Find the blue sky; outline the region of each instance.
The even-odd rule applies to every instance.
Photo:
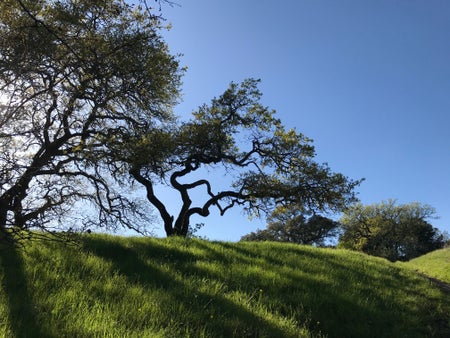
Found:
[[[221,94],[231,81],[238,82],[249,77],[260,78],[264,104],[274,109],[287,127],[291,127],[313,139],[319,162],[327,162],[332,169],[355,179],[366,178],[358,189],[360,201],[365,204],[377,203],[391,198],[403,203],[416,201],[434,206],[440,218],[430,222],[442,230],[450,231],[450,91],[450,1],[444,0],[339,0],[289,0],[283,1],[201,0],[191,1],[177,0],[180,6],[162,6],[162,13],[173,28],[163,35],[173,53],[182,53],[181,64],[188,67],[183,86],[183,102],[175,109],[178,114],[186,116],[200,105]],[[237,209],[222,218],[215,214],[205,219],[195,219],[206,224],[200,234],[209,238],[234,241],[249,232],[265,226],[264,221],[249,222]]]

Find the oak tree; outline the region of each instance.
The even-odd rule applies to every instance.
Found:
[[[110,139],[131,130],[147,130],[157,123],[172,119],[171,108],[177,97],[181,72],[176,56],[171,55],[159,32],[163,25],[158,15],[153,15],[148,7],[132,6],[121,0],[1,0],[0,5],[0,233],[5,234],[35,227],[46,229],[51,226],[66,225],[68,220],[61,220],[73,207],[74,203],[81,201],[84,208],[95,206],[98,212],[90,222],[103,226],[120,223],[133,228],[133,224],[127,216],[135,210],[135,205],[109,182],[107,178],[119,174],[110,172],[107,161],[102,160],[107,153],[105,145]],[[81,209],[80,218],[85,213]]]
[[[274,112],[260,103],[261,93],[257,86],[258,80],[249,79],[239,84],[233,83],[221,96],[212,100],[211,104],[202,106],[194,113],[192,119],[168,128],[156,128],[121,143],[128,146],[118,147],[117,156],[129,163],[129,171],[133,178],[146,188],[148,201],[159,211],[167,235],[177,235],[186,236],[189,230],[191,217],[195,214],[206,218],[215,207],[222,215],[233,206],[240,206],[251,215],[259,215],[263,212],[271,212],[276,206],[294,204],[301,207],[304,212],[331,210],[340,210],[355,200],[354,189],[360,182],[352,180],[339,173],[333,173],[326,164],[320,164],[314,161],[315,152],[311,140],[292,129],[286,130]],[[154,187],[163,183],[179,193],[181,206],[177,215],[170,214],[166,204],[158,196]],[[192,191],[202,189],[207,198],[196,205],[192,199]],[[216,174],[209,179],[205,169]]]
[[[418,203],[412,203],[397,205],[395,200],[389,200],[385,202],[365,206],[360,203],[354,204],[345,211],[340,221],[343,233],[339,240],[339,247],[362,251],[368,254],[383,257],[393,261],[400,260],[405,261],[443,247],[447,236],[432,225],[427,221],[435,217],[435,210],[431,206]]]
[[[339,223],[328,218],[318,215],[313,215],[308,217],[295,204],[287,207],[278,207],[268,218],[268,223],[265,229],[252,232],[242,237],[240,241],[272,241],[293,243],[305,245],[325,246],[329,240],[335,239],[339,231]]]

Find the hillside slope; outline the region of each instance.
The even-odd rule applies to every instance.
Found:
[[[274,243],[232,243],[177,239],[126,238],[109,236],[89,235],[81,238],[81,246],[69,248],[55,242],[31,242],[24,251],[0,250],[0,336],[15,337],[317,337],[449,337],[450,297],[406,267],[354,252]]]
[[[431,252],[405,263],[408,266],[426,275],[431,277],[436,278],[450,285],[450,248],[446,248]]]

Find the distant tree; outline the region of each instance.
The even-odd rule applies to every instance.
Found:
[[[120,158],[129,164],[132,177],[146,188],[148,201],[158,210],[164,223],[165,230],[168,236],[175,235],[186,236],[190,226],[190,219],[193,215],[208,216],[212,207],[217,208],[221,215],[236,205],[242,206],[249,214],[258,215],[262,212],[269,212],[279,205],[300,204],[303,211],[322,211],[326,209],[340,210],[355,200],[353,189],[361,182],[351,180],[341,174],[334,173],[325,165],[314,162],[314,148],[309,139],[293,130],[285,130],[280,121],[274,117],[274,113],[259,103],[261,94],[257,87],[258,80],[249,79],[239,85],[234,83],[218,98],[213,99],[211,105],[203,105],[193,115],[193,119],[169,128],[155,128],[142,135],[138,135],[128,140],[121,140],[117,146],[115,158]],[[180,193],[181,209],[176,217],[170,214],[162,200],[158,197],[154,188],[159,183],[166,184]],[[227,176],[234,180],[222,190],[215,191],[205,171],[200,169],[212,170],[217,173],[213,179],[219,182],[222,188],[227,182]],[[206,201],[197,206],[192,206],[191,191],[201,188],[205,190]]]
[[[339,240],[339,247],[362,251],[371,255],[383,257],[393,261],[400,260],[405,261],[443,247],[447,239],[445,235],[426,221],[435,215],[435,211],[431,206],[418,203],[411,203],[398,206],[393,199],[382,203],[365,206],[359,203],[352,206],[346,210],[340,221],[343,233]]]
[[[150,9],[132,6],[121,0],[38,0],[1,0],[0,5],[0,234],[4,235],[36,227],[43,229],[72,226],[64,217],[78,201],[95,206],[99,212],[89,222],[103,226],[121,224],[132,228],[136,225],[127,217],[137,210],[135,204],[114,187],[108,177],[121,175],[119,171],[112,171],[104,157],[107,153],[105,145],[109,140],[139,129],[147,130],[155,125],[172,119],[170,108],[177,98],[181,72],[176,57],[169,54],[168,49],[158,32],[162,26],[159,17],[151,14]],[[84,211],[78,213],[81,218]]]
[[[299,209],[294,206],[288,207],[279,207],[270,215],[266,229],[250,233],[242,237],[240,241],[274,241],[295,243],[300,244],[322,246],[326,245],[326,240],[331,239],[337,236],[339,229],[338,223],[325,217],[318,215],[314,215],[307,219],[303,213]]]

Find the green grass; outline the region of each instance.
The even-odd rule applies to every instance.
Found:
[[[450,298],[426,279],[418,275],[408,267],[354,252],[275,243],[231,243],[173,238],[167,239],[129,238],[100,235],[88,235],[81,238],[82,245],[78,247],[65,247],[61,244],[52,242],[30,242],[23,251],[4,249],[0,252],[0,337],[321,337],[450,337]]]
[[[446,283],[450,284],[450,248],[446,248],[431,252],[427,254],[414,259],[404,264],[426,275],[431,277],[436,278]]]

